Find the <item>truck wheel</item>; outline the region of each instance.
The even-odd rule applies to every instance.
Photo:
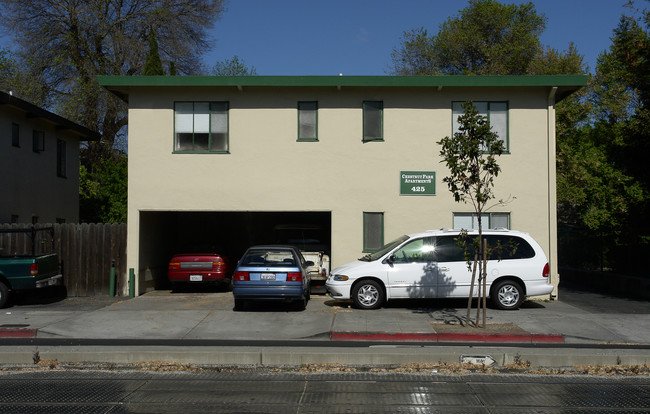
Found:
[[[7,286],[2,282],[0,282],[0,308],[4,308],[7,303],[9,295],[9,290]]]
[[[356,306],[362,309],[377,309],[384,303],[384,293],[382,288],[378,282],[371,280],[364,280],[360,282],[353,288],[352,295],[353,300]]]

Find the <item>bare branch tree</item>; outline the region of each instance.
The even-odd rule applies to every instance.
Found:
[[[5,32],[14,37],[24,62],[30,64],[30,70],[42,76],[52,110],[102,133],[103,141],[100,147],[110,151],[119,132],[127,124],[126,105],[97,85],[97,75],[136,75],[142,73],[148,49],[148,35],[153,30],[158,41],[162,63],[169,65],[172,61],[179,73],[190,74],[197,72],[200,67],[200,55],[209,49],[208,32],[223,11],[224,0],[4,0],[0,6]]]

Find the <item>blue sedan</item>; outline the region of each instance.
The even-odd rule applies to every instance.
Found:
[[[307,268],[314,265],[311,261],[306,261],[298,249],[291,246],[272,246],[255,246],[248,249],[239,262],[232,279],[235,310],[241,310],[244,306],[246,300],[275,300],[296,301],[303,310],[309,300],[310,284]]]

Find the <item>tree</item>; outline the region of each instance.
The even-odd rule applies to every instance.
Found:
[[[96,167],[94,172],[89,172],[84,166],[80,166],[80,222],[94,222],[113,223],[126,222],[127,216],[127,191],[128,165],[126,155],[117,157],[107,158]]]
[[[583,56],[579,54],[574,44],[571,42],[567,51],[561,52],[555,49],[548,47],[535,55],[530,61],[526,70],[528,75],[575,75],[588,73],[588,69],[584,63]]]
[[[212,74],[216,76],[253,76],[257,75],[255,67],[248,68],[244,61],[240,59],[236,54],[232,58],[223,60],[216,63],[212,70]]]
[[[442,23],[437,34],[429,36],[425,28],[416,29],[405,33],[401,46],[393,51],[392,56],[393,74],[406,75],[473,74],[478,75],[527,74],[530,61],[541,52],[539,37],[545,28],[546,18],[543,14],[538,14],[532,2],[518,5],[505,5],[493,0],[470,0],[468,6],[460,11],[459,15],[448,19]]]
[[[45,106],[47,97],[40,78],[29,71],[16,54],[6,49],[0,49],[0,90],[10,93],[36,105],[41,106]]]
[[[41,81],[52,110],[102,134],[102,141],[89,144],[82,155],[87,159],[103,159],[110,153],[114,143],[127,121],[125,104],[98,86],[95,78],[99,75],[137,75],[143,72],[150,30],[156,33],[163,63],[173,61],[178,71],[186,74],[195,73],[200,67],[199,56],[208,49],[207,32],[222,13],[224,0],[190,0],[178,1],[156,0],[90,0],[86,1],[66,0],[4,0],[0,6],[5,30],[15,38],[22,61]]]
[[[650,11],[637,11],[631,1],[628,5],[637,17],[623,16],[614,32],[610,49],[599,56],[595,74],[582,94],[572,97],[558,106],[558,196],[559,216],[562,226],[584,230],[585,238],[597,239],[598,247],[603,253],[598,259],[600,268],[610,267],[620,270],[642,271],[629,265],[642,262],[628,259],[645,255],[650,241],[650,219],[646,216],[650,206],[650,173],[646,167],[647,155],[650,150],[650,134],[647,129],[650,119]]]
[[[586,72],[582,57],[571,42],[568,50],[564,52],[542,46],[539,38],[546,26],[546,17],[536,11],[532,2],[517,5],[513,4],[502,4],[493,0],[470,0],[468,6],[460,11],[458,16],[449,18],[441,24],[437,33],[431,36],[423,27],[404,32],[400,45],[391,52],[392,74],[399,75],[511,75],[581,74]]]
[[[162,64],[159,53],[158,45],[154,31],[150,30],[148,39],[149,45],[149,51],[146,57],[145,64],[143,71],[143,75],[152,76],[164,75],[165,73],[163,69]]]
[[[462,105],[465,113],[458,118],[459,129],[452,136],[441,139],[438,143],[441,147],[440,154],[449,171],[449,175],[443,178],[456,202],[472,202],[478,221],[478,237],[474,243],[473,275],[467,312],[467,322],[470,322],[470,311],[475,279],[475,274],[479,274],[479,293],[481,290],[481,282],[483,282],[483,324],[485,328],[486,268],[485,256],[487,257],[489,247],[483,242],[482,227],[482,214],[488,208],[487,204],[494,196],[493,190],[494,180],[501,170],[495,158],[505,151],[504,143],[492,129],[487,118],[480,115],[476,107],[471,102],[467,102]],[[467,243],[461,237],[460,244]]]

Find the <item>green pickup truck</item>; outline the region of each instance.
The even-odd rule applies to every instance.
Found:
[[[0,309],[7,304],[10,292],[44,288],[50,286],[60,286],[63,282],[63,277],[60,271],[59,259],[56,253],[41,254],[35,255],[35,241],[37,232],[49,232],[53,243],[53,230],[50,226],[42,228],[18,229],[0,229],[0,236],[10,233],[23,233],[31,237],[31,255],[7,252],[4,245],[0,243]],[[2,241],[6,241],[3,236]]]

